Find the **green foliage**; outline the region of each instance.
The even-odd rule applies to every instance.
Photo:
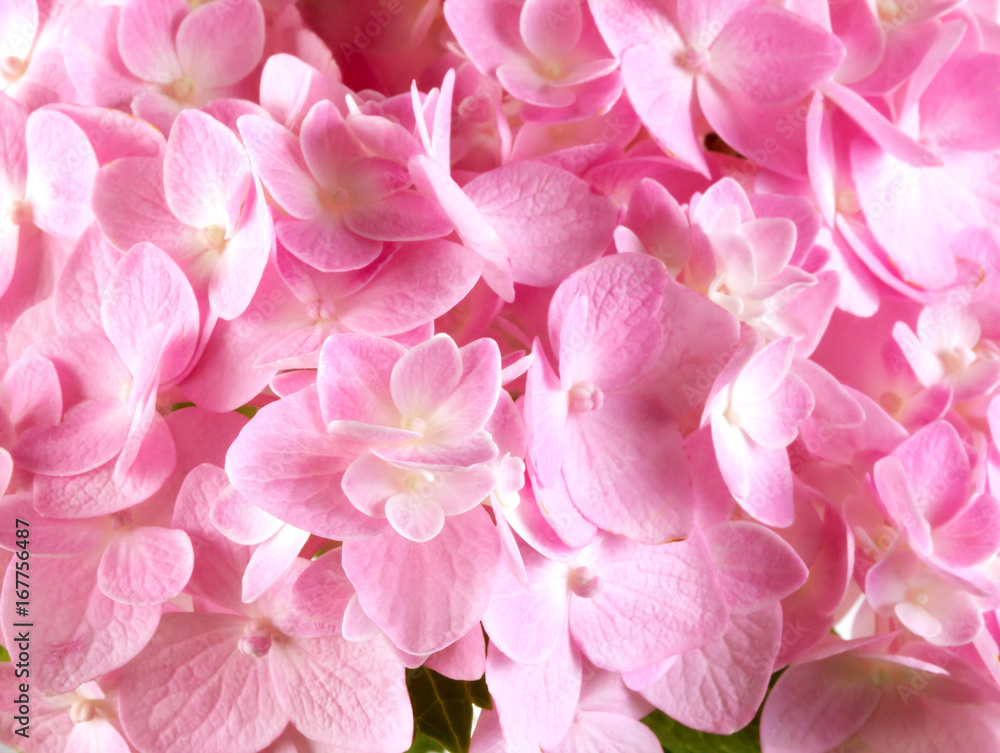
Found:
[[[418,668],[407,672],[407,685],[413,708],[417,732],[411,753],[421,753],[437,749],[433,747],[418,747],[424,738],[439,742],[450,753],[468,753],[472,731],[473,705],[483,708],[491,708],[491,700],[483,677],[473,683],[452,680],[426,668]]]
[[[2,646],[0,646],[0,662],[10,662],[11,658],[9,654],[6,649]]]
[[[657,710],[642,720],[656,735],[666,753],[760,753],[759,731],[758,720],[754,721],[744,729],[731,735],[723,736],[705,733],[688,728]]]
[[[249,419],[251,419],[255,416],[259,409],[259,407],[249,405],[245,405],[241,407],[236,409],[236,412],[241,414],[245,416]]]

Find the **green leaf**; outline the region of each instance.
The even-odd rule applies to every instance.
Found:
[[[193,407],[196,405],[192,402],[181,402],[172,404],[170,408],[170,412],[172,412],[186,408]]]
[[[759,739],[759,726],[756,720],[742,730],[729,736],[714,735],[690,729],[672,719],[661,712],[657,710],[642,720],[656,735],[666,753],[761,753]]]
[[[2,646],[0,646],[0,663],[5,662],[10,662],[11,658],[9,654],[6,649]]]
[[[236,412],[241,414],[245,416],[250,419],[254,417],[259,410],[259,407],[255,406],[248,405],[244,405],[236,409]]]
[[[422,667],[407,671],[407,684],[413,709],[417,730],[424,735],[442,744],[449,753],[468,753],[472,731],[473,705],[491,709],[490,697],[483,677],[474,682],[466,682],[449,679],[431,670]]]
[[[413,743],[407,753],[444,753],[444,749],[441,744],[429,737],[418,731],[415,734]]]

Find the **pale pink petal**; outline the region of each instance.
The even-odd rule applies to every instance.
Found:
[[[462,515],[447,519],[441,532],[432,540],[422,544],[408,541],[391,529],[369,540],[344,542],[344,569],[357,589],[359,601],[365,612],[380,626],[399,648],[410,653],[428,653],[443,648],[458,639],[480,620],[486,608],[500,559],[499,542],[493,524],[485,510],[478,508]]]
[[[183,255],[189,252],[193,231],[178,221],[169,210],[164,191],[162,175],[163,158],[126,157],[104,166],[97,174],[94,185],[93,208],[98,225],[107,241],[121,251],[127,251],[139,242],[150,242],[169,253]]]
[[[642,694],[670,717],[692,728],[716,734],[728,735],[745,726],[751,721],[764,698],[781,642],[782,631],[781,608],[777,603],[772,603],[759,610],[732,616],[729,624],[722,636],[706,646],[683,653],[670,662],[664,676],[651,686],[643,689]]]
[[[278,704],[273,688],[270,661],[244,653],[237,647],[249,619],[238,615],[174,613],[164,615],[156,635],[142,655],[129,665],[122,675],[119,713],[126,734],[134,745],[167,753],[190,751],[193,745],[205,753],[255,753],[277,738],[289,720]]]
[[[279,528],[283,525],[281,521],[252,504],[234,489],[229,489],[213,502],[210,512],[210,518],[213,525],[228,538],[237,543],[247,545],[259,544],[277,533]]]
[[[507,657],[492,643],[487,650],[486,678],[505,738],[512,750],[552,748],[563,738],[573,722],[580,693],[582,674],[582,662],[579,651],[564,631],[546,661],[532,664],[518,663]]]
[[[393,367],[390,380],[390,386],[393,402],[404,417],[429,417],[454,392],[462,376],[462,358],[454,341],[448,336],[438,335],[406,352]]]
[[[85,133],[68,115],[52,110],[38,110],[28,117],[26,137],[28,165],[26,194],[32,205],[33,222],[48,233],[76,239],[94,219],[91,209],[91,196],[98,167],[97,159]]]
[[[179,24],[189,11],[189,7],[181,0],[134,0],[124,4],[118,28],[118,51],[129,70],[140,79],[161,84],[169,84],[181,77],[182,73],[174,45],[174,34]]]
[[[808,575],[806,566],[790,545],[770,530],[752,523],[734,521],[714,527],[707,535],[721,586],[730,610],[734,613],[749,613],[763,608],[767,603],[785,598],[804,584]],[[745,567],[748,560],[755,563],[753,568]]]
[[[317,217],[323,210],[319,195],[319,188],[306,164],[297,137],[283,126],[260,116],[246,115],[239,118],[237,125],[254,167],[261,181],[278,204],[293,217],[304,219]]]
[[[121,451],[129,432],[130,420],[124,409],[124,404],[116,399],[86,401],[75,406],[66,412],[61,423],[54,426],[35,427],[23,433],[11,451],[17,465],[30,472],[64,476],[82,473],[98,467],[112,459]]]
[[[383,242],[369,239],[358,235],[349,228],[342,213],[324,213],[312,219],[300,220],[292,218],[282,218],[276,224],[277,237],[285,248],[306,263],[322,271],[333,272],[359,269],[369,264],[377,258],[383,249]]]
[[[232,444],[226,457],[226,468],[233,485],[254,504],[280,519],[303,530],[337,540],[373,534],[385,527],[385,523],[368,517],[357,511],[341,492],[341,478],[348,462],[340,457],[338,446],[328,435],[320,417],[319,401],[315,387],[308,387],[262,409]]]
[[[404,332],[446,313],[470,291],[481,274],[482,262],[476,255],[460,245],[443,240],[417,244],[407,244],[394,253],[383,267],[358,291],[339,302],[336,315],[344,325],[353,331],[386,336]]]
[[[881,694],[879,688],[872,682],[869,669],[859,662],[835,658],[793,666],[780,677],[765,704],[761,720],[761,748],[769,753],[826,753],[852,736],[875,711]]]
[[[622,56],[622,69],[626,91],[638,115],[657,141],[683,162],[699,172],[708,175],[708,168],[694,124],[693,102],[695,77],[677,63],[677,54],[682,50],[659,43],[632,47]]]
[[[587,183],[561,168],[525,160],[478,176],[464,187],[465,193],[498,236],[509,257],[514,280],[529,285],[544,287],[556,285],[573,272],[598,258],[610,244],[617,217],[617,209],[613,201],[592,191]]]
[[[275,645],[269,658],[275,694],[280,705],[297,729],[312,739],[335,741],[342,740],[361,750],[402,750],[410,743],[413,732],[412,712],[405,682],[405,668],[385,640],[376,639],[361,643],[351,643],[338,636],[320,638],[295,638]]]
[[[301,530],[290,525],[284,525],[270,538],[258,546],[251,557],[243,576],[243,601],[247,603],[254,601],[265,591],[274,584],[277,579],[282,576],[296,558],[310,536],[309,532]]]
[[[734,16],[723,28],[709,48],[711,74],[726,88],[749,97],[754,101],[774,105],[792,103],[807,95],[832,74],[844,58],[845,49],[837,38],[820,27],[784,9],[765,6],[745,9]]]
[[[934,557],[953,567],[971,567],[982,563],[996,555],[1000,549],[1000,504],[995,497],[985,494],[977,496],[956,516],[933,532]]]
[[[97,717],[89,721],[75,724],[69,736],[64,753],[130,753],[131,749],[121,734],[109,720],[101,717]]]
[[[184,73],[198,85],[207,89],[230,86],[242,80],[256,67],[264,50],[265,20],[260,3],[255,0],[231,0],[223,4],[208,4],[197,8],[182,20],[176,32],[177,58]]]
[[[238,220],[240,207],[252,185],[249,160],[241,143],[232,131],[214,118],[199,111],[188,108],[178,116],[171,129],[164,160],[164,186],[167,203],[173,215],[186,224],[201,229],[216,225],[229,235]],[[236,208],[235,216],[230,211],[231,206]]]
[[[411,190],[403,190],[369,203],[359,203],[349,206],[345,211],[344,220],[349,229],[365,238],[386,241],[419,241],[449,236],[453,229],[452,223],[436,203]]]
[[[425,662],[424,666],[452,679],[463,681],[473,682],[483,677],[485,671],[486,653],[486,645],[481,627],[477,625],[464,636],[443,650],[431,655]]]
[[[573,636],[587,657],[597,665],[613,671],[630,671],[642,668],[677,653],[704,645],[722,634],[727,623],[727,609],[704,536],[696,529],[687,540],[654,546],[631,542],[623,538],[606,535],[598,540],[590,567],[599,583],[599,590],[591,597],[573,596],[570,605],[570,625]],[[608,635],[616,635],[616,640],[608,641]]]
[[[398,412],[393,404],[390,388],[391,375],[395,365],[407,351],[390,340],[363,335],[345,334],[330,336],[321,349],[317,385],[323,421],[347,420],[389,426],[399,426]]]
[[[160,618],[160,606],[136,606],[119,603],[103,595],[97,585],[97,559],[87,554],[85,557],[34,558],[31,563],[32,582],[46,583],[46,588],[35,587],[31,594],[32,614],[49,616],[46,620],[36,620],[31,630],[31,648],[33,657],[39,657],[31,666],[32,686],[49,693],[69,692],[82,683],[122,666],[131,660],[150,640]],[[25,621],[15,615],[15,590],[7,587],[0,598],[0,609],[4,616],[5,645],[16,645],[11,639],[17,634],[13,623]],[[5,576],[14,581],[15,557]]]
[[[147,352],[148,338],[160,327],[162,352],[158,364],[161,381],[168,382],[180,376],[188,366],[198,340],[199,316],[197,301],[188,281],[177,265],[162,251],[152,244],[142,243],[133,248],[118,264],[102,295],[101,315],[105,331],[133,375],[137,375],[145,366],[143,353]]]
[[[117,601],[129,604],[160,604],[176,596],[187,583],[193,569],[194,555],[188,534],[180,530],[152,527],[139,527],[117,532],[111,539],[102,557],[98,571],[98,583],[103,593]]]

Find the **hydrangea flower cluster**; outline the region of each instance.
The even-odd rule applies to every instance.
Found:
[[[473,753],[657,753],[662,747],[644,719],[654,708],[692,729],[727,735],[755,723],[763,753],[1000,751],[1000,10],[995,0],[344,0],[1,0],[0,7],[0,532],[2,638],[16,662],[1,664],[0,741],[29,753],[403,753],[416,729],[407,678],[417,668],[489,689],[470,742]],[[18,575],[31,562],[30,702],[17,703]],[[15,531],[29,527],[30,561]],[[16,732],[29,705],[31,736]]]

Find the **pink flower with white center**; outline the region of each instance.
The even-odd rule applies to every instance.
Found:
[[[885,651],[886,638],[866,639],[829,644],[786,670],[778,680],[764,706],[760,728],[763,753],[824,753],[835,750],[873,750],[895,753],[947,750],[957,745],[962,749],[991,750],[1000,745],[1000,728],[994,710],[999,697],[992,680],[985,680],[978,670],[952,654],[919,645],[907,646],[897,654]]]
[[[247,154],[236,135],[213,117],[192,109],[180,114],[170,133],[164,158],[129,157],[103,167],[95,183],[94,209],[103,234],[117,249],[126,250],[136,243],[152,240],[184,269],[201,296],[206,294],[213,313],[224,319],[233,319],[246,309],[260,280],[273,244],[273,228],[262,189],[253,174]]]
[[[807,581],[808,571],[796,552],[774,532],[755,524],[743,521],[722,523],[708,530],[706,534],[730,616],[725,632],[714,641],[624,676],[625,683],[671,717],[693,728],[717,734],[729,734],[749,724],[764,698],[782,643],[782,608],[779,602],[800,588]],[[746,567],[747,561],[756,563],[752,570]]]
[[[957,403],[990,393],[1000,382],[1000,346],[983,336],[979,320],[971,307],[960,303],[946,302],[923,308],[917,321],[916,334],[904,321],[897,322],[893,328],[893,337],[922,385],[928,388],[940,384],[950,386]]]
[[[76,9],[72,3],[55,3],[33,0],[9,0],[0,9],[0,91],[24,105],[29,111],[54,101],[73,101],[75,93],[63,59],[63,48],[67,24],[73,20]]]
[[[1000,550],[1000,503],[990,494],[973,494],[973,478],[967,451],[953,426],[945,421],[937,421],[919,430],[874,466],[873,474],[875,487],[887,516],[905,536],[908,546],[931,566],[960,573],[962,569],[976,566],[993,558]]]
[[[535,359],[529,368],[525,407],[530,452],[537,472],[537,495],[541,488],[564,486],[572,505],[595,526],[650,544],[688,535],[693,519],[693,498],[677,417],[691,408],[679,394],[660,398],[664,383],[658,380],[675,361],[699,360],[717,345],[715,332],[696,334],[685,329],[684,320],[704,322],[700,296],[675,288],[661,262],[641,254],[618,254],[603,259],[574,274],[558,288],[548,312],[549,336],[558,358],[558,375],[552,370],[538,341],[534,348]],[[674,322],[676,314],[677,334],[668,339],[665,332]]]
[[[584,181],[558,166],[532,161],[513,162],[487,172],[460,186],[451,174],[452,101],[455,77],[451,70],[445,76],[439,93],[432,92],[422,107],[413,89],[414,111],[426,154],[414,154],[408,166],[419,191],[435,200],[450,219],[463,244],[483,258],[483,280],[505,301],[514,301],[514,282],[541,287],[555,286],[573,272],[600,257],[611,240],[618,209],[610,198],[598,194]]]
[[[402,651],[421,655],[442,649],[469,631],[484,612],[500,555],[497,531],[481,504],[494,486],[493,472],[481,465],[497,455],[497,447],[483,428],[495,407],[500,389],[500,353],[494,342],[482,339],[459,349],[448,336],[439,335],[409,350],[391,340],[345,333],[329,337],[321,352],[316,383],[262,409],[230,449],[226,465],[234,486],[251,502],[292,526],[344,542],[344,567],[357,590],[361,608]],[[276,452],[287,460],[275,465]]]
[[[710,424],[719,466],[728,488],[746,512],[767,525],[783,527],[791,524],[794,517],[792,494],[793,481],[787,449],[797,436],[799,423],[813,411],[815,403],[812,393],[801,379],[790,371],[795,347],[791,337],[786,337],[754,353],[754,343],[749,343],[738,352],[718,377],[706,404],[701,422],[702,426]]]
[[[126,107],[167,134],[179,112],[187,108],[199,108],[216,99],[240,92],[249,75],[258,67],[264,48],[265,18],[258,0],[238,0],[200,5],[194,9],[182,0],[127,0],[120,6],[102,6],[76,18],[70,33],[70,74],[86,102],[107,107]]]
[[[967,231],[971,228],[989,228],[992,209],[990,182],[984,178],[983,158],[1000,147],[1000,132],[996,117],[996,94],[984,95],[986,91],[995,92],[1000,75],[1000,55],[984,53],[966,54],[959,48],[929,81],[924,79],[911,89],[899,109],[899,128],[929,150],[929,157],[910,165],[862,138],[850,144],[850,163],[861,210],[875,240],[906,282],[927,290],[940,290],[962,281],[960,260],[967,255]]]
[[[772,108],[798,101],[829,79],[844,58],[844,48],[837,38],[819,26],[783,8],[740,0],[678,0],[664,4],[645,0],[624,6],[614,0],[597,0],[589,4],[604,38],[613,53],[620,57],[625,90],[643,122],[657,141],[688,165],[708,176],[709,172],[695,126],[698,112],[703,112],[712,127],[729,143],[736,143],[742,130],[752,130],[755,124],[745,121],[741,111],[763,106]]]
[[[31,669],[37,687],[47,692],[62,693],[130,661],[148,642],[160,620],[161,605],[178,595],[192,576],[194,561],[191,542],[184,531],[163,527],[156,506],[146,505],[107,515],[70,520],[60,520],[40,515],[32,509],[30,494],[17,494],[2,498],[0,515],[13,532],[15,519],[31,520],[32,542],[31,576],[50,584],[49,588],[33,592],[32,607],[51,618],[32,631],[33,649],[46,658]],[[10,589],[3,589],[0,608],[10,626],[16,621],[15,593]],[[14,645],[15,628],[4,625],[4,645]],[[10,551],[18,551],[13,533],[1,545]],[[12,578],[18,559],[12,558],[7,576]]]
[[[510,3],[492,1],[486,3],[459,0],[445,5],[445,17],[459,42],[482,73],[494,75],[511,95],[524,103],[520,113],[524,119],[557,122],[593,115],[613,105],[622,92],[621,75],[617,72],[618,62],[608,49],[597,30],[586,3],[557,0],[526,0]]]
[[[512,661],[535,664],[554,654],[568,629],[575,645],[597,666],[614,671],[633,672],[690,649],[706,645],[724,632],[729,614],[705,536],[696,528],[687,540],[656,545],[643,544],[601,532],[587,548],[567,554],[564,560],[551,559],[522,546],[528,584],[527,588],[502,568],[483,622],[491,641]]]
[[[170,258],[155,246],[143,242],[120,258],[101,296],[101,318],[106,336],[90,335],[88,346],[106,359],[95,372],[83,376],[86,393],[66,409],[59,424],[35,427],[22,434],[12,452],[18,464],[26,470],[46,476],[72,476],[92,471],[114,460],[112,476],[117,487],[130,477],[135,483],[162,472],[164,462],[174,462],[163,450],[174,445],[168,434],[162,431],[162,419],[157,412],[157,398],[161,390],[177,382],[189,368],[199,336],[198,307],[188,281]]]
[[[73,753],[131,753],[132,749],[123,736],[117,716],[117,673],[112,673],[94,681],[86,682],[69,692],[55,695],[46,695],[31,688],[26,695],[32,716],[28,738],[13,733],[20,726],[13,717],[20,715],[17,703],[8,698],[0,710],[0,743],[15,746],[26,753],[43,753],[47,750],[64,750]],[[14,664],[6,663],[0,672],[7,676],[4,683],[16,690],[23,679],[15,676]]]
[[[469,468],[496,457],[497,447],[483,428],[496,405],[500,389],[500,352],[493,340],[481,339],[460,349],[448,335],[438,335],[408,350],[390,340],[358,335],[335,335],[327,340],[321,352],[318,381],[320,405],[327,430],[333,439],[369,447],[372,454],[388,462],[415,467],[451,469]]]
[[[408,188],[411,182],[406,166],[371,154],[356,137],[338,109],[327,100],[316,103],[303,120],[298,138],[284,126],[257,115],[240,117],[239,128],[255,168],[268,192],[287,214],[276,221],[277,238],[294,255],[321,271],[342,271],[362,268],[379,257],[386,241],[430,240],[450,234],[452,224],[436,205]]]
[[[188,591],[218,607],[214,611],[176,612],[165,615],[147,648],[127,667],[122,676],[121,722],[131,742],[155,753],[174,753],[195,746],[206,753],[256,753],[278,737],[289,722],[310,738],[332,743],[348,738],[360,750],[402,749],[412,737],[412,716],[404,682],[404,667],[390,646],[380,637],[364,643],[348,643],[335,628],[313,621],[293,607],[292,587],[309,562],[301,559],[251,605],[242,604],[240,578],[251,558],[252,549],[231,543],[208,520],[211,503],[229,486],[222,469],[206,464],[195,468],[186,478],[178,498],[173,521],[191,535],[198,567]],[[363,677],[363,682],[347,679]]]

